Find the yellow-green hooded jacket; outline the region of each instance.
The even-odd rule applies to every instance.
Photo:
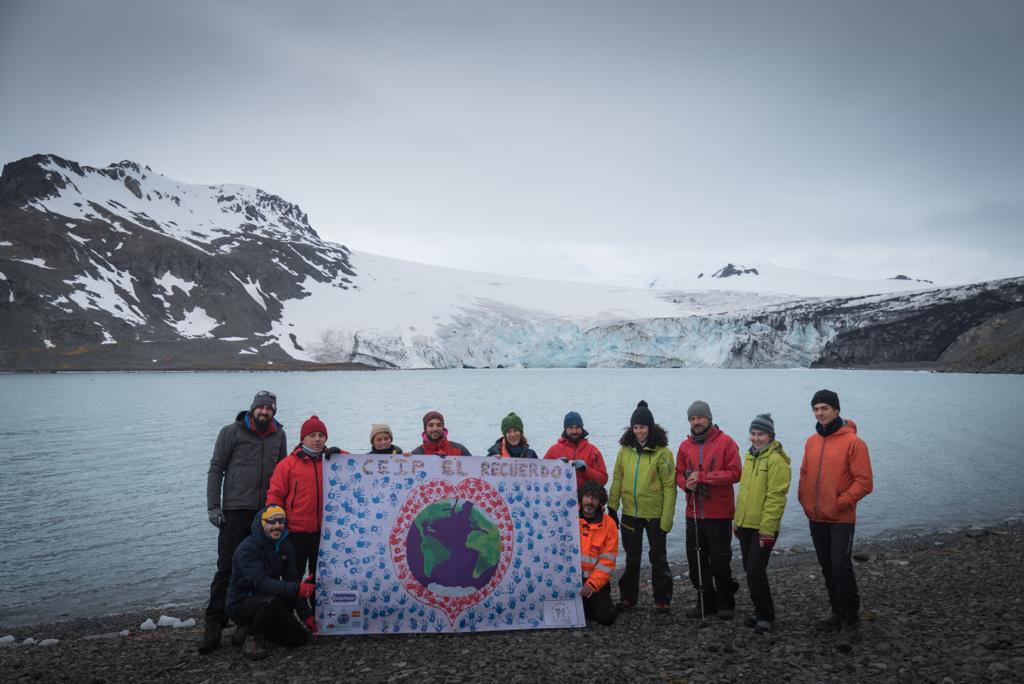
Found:
[[[675,468],[672,452],[666,446],[646,447],[639,452],[635,446],[621,446],[616,458],[608,506],[622,515],[648,519],[659,519],[661,531],[671,532],[676,502]]]
[[[775,536],[779,531],[791,480],[791,469],[790,460],[779,441],[773,441],[754,457],[748,449],[746,454],[737,497],[734,526],[754,529],[758,529],[760,533]]]

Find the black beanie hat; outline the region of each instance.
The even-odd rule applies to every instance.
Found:
[[[255,395],[250,407],[250,412],[260,406],[269,406],[274,414],[276,414],[276,395],[269,391],[260,391]]]
[[[811,406],[822,403],[829,405],[837,411],[840,411],[840,403],[837,393],[827,389],[822,389],[815,393],[811,401]]]
[[[655,423],[653,415],[649,409],[646,401],[641,400],[637,405],[631,416],[630,425],[644,425],[648,427],[653,427]]]

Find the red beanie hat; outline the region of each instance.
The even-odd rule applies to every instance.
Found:
[[[302,424],[300,435],[300,440],[304,439],[308,435],[315,432],[320,432],[327,436],[328,432],[325,424],[318,416],[313,415]]]
[[[444,417],[440,412],[436,411],[430,411],[424,415],[422,421],[424,429],[426,428],[428,421],[435,419],[439,419],[444,425]]]

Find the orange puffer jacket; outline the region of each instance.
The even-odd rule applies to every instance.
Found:
[[[594,591],[598,591],[607,585],[615,568],[618,549],[618,529],[614,521],[607,514],[603,514],[602,521],[595,523],[590,523],[583,518],[579,518],[580,526],[581,554],[583,575],[585,583],[590,585]]]
[[[864,441],[857,436],[855,422],[846,419],[844,426],[826,438],[816,432],[807,439],[800,471],[798,498],[808,518],[813,521],[827,523],[856,523],[856,503],[873,490],[873,477],[868,448]]]
[[[289,532],[314,533],[321,531],[322,505],[322,458],[309,458],[299,445],[289,455],[277,464],[271,478],[266,503],[280,505],[285,509]]]

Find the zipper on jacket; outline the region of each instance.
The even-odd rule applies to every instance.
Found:
[[[827,437],[822,436],[822,443],[821,452],[819,456],[819,461],[818,472],[816,482],[815,509],[815,514],[817,518],[821,519],[820,508],[820,493],[821,477],[823,465],[824,455]]]
[[[639,512],[637,495],[638,477],[641,454],[640,450],[637,449],[637,462],[635,470],[633,495],[634,501],[634,517],[639,518]]]

